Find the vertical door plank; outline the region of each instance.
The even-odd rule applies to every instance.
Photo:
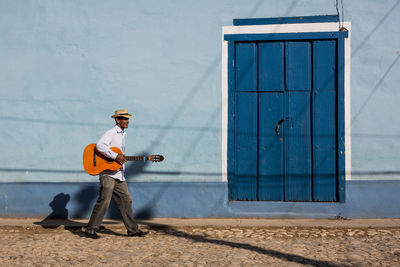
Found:
[[[314,41],[313,46],[313,56],[314,62],[313,66],[314,76],[314,86],[313,90],[318,91],[323,91],[330,90],[334,91],[336,86],[336,41],[332,40],[326,40],[322,41]]]
[[[236,93],[236,106],[235,129],[235,173],[234,184],[232,188],[232,194],[235,200],[257,200],[257,93]]]
[[[336,109],[336,41],[332,40],[325,40],[323,41],[315,41],[313,45],[314,49],[314,70],[313,115],[313,197],[314,201],[337,201],[337,149],[336,140],[337,136]]]
[[[286,126],[285,140],[286,142],[286,165],[285,196],[286,201],[312,201],[312,172],[311,143],[311,139],[310,92],[287,92],[286,95],[285,104],[286,113],[289,120]]]
[[[284,49],[283,42],[267,42],[265,43],[259,43],[259,76],[258,78],[259,82],[258,91],[284,91]]]
[[[227,145],[227,154],[228,180],[229,200],[235,200],[233,194],[232,187],[234,186],[235,164],[235,147],[234,143],[235,137],[234,133],[235,131],[235,73],[235,43],[232,41],[228,43],[228,62],[227,66],[228,72],[228,122]]]
[[[236,43],[236,85],[235,87],[236,91],[257,91],[257,43]]]
[[[311,46],[310,42],[286,42],[285,52],[286,58],[286,82],[287,90],[292,91],[300,90],[304,90],[311,91]]]
[[[278,129],[276,129],[277,124],[283,117],[283,93],[260,93],[259,96],[259,174],[258,172],[259,185],[258,200],[270,200],[279,201],[283,200],[283,186],[284,182],[283,163],[283,137],[285,122],[282,121]]]
[[[336,152],[336,121],[335,117],[336,111],[336,91],[315,91],[313,94],[313,197],[314,201],[337,201],[337,183]]]

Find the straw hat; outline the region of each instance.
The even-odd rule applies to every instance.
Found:
[[[120,110],[116,110],[114,115],[112,115],[112,118],[122,117],[126,118],[130,118],[134,115],[129,114],[127,109],[118,109]]]

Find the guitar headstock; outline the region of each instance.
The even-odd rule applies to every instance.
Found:
[[[161,155],[150,155],[149,158],[150,161],[155,162],[160,162],[164,160],[164,157]]]

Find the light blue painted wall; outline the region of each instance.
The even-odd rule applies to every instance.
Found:
[[[228,201],[227,182],[130,182],[129,187],[133,201],[132,206],[136,218],[173,217],[180,218],[203,217],[261,217],[272,218],[281,217],[300,218],[400,218],[399,195],[400,181],[346,181],[346,203],[318,202],[285,202],[263,201]],[[99,183],[0,183],[0,217],[61,217],[65,219],[68,212],[68,218],[89,218],[97,197]],[[108,217],[115,218],[121,217],[117,208],[113,202],[108,210]]]
[[[400,179],[400,126],[399,107],[400,93],[399,89],[400,79],[399,73],[400,69],[400,31],[397,26],[400,22],[400,1],[347,1],[345,15],[352,23],[352,32],[351,81],[352,151],[352,179]]]
[[[335,1],[306,0],[300,1],[221,0],[193,1],[106,1],[0,0],[0,148],[0,182],[92,182],[98,179],[82,173],[81,156],[83,146],[96,140],[114,124],[110,116],[116,108],[127,108],[135,115],[127,136],[127,154],[160,153],[166,156],[165,162],[158,164],[135,164],[128,168],[130,181],[221,181],[221,31],[223,26],[232,25],[232,18],[269,17],[336,14]],[[399,77],[400,0],[368,1],[344,1],[345,19],[352,22],[351,103],[353,121],[352,128],[352,157],[353,179],[399,179],[400,145],[400,116],[396,116],[398,109],[400,75]]]

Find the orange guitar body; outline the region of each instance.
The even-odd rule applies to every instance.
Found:
[[[105,170],[110,170],[115,171],[121,168],[122,165],[121,165],[115,161],[108,158],[101,154],[102,153],[96,152],[95,148],[96,144],[90,144],[84,149],[83,156],[83,166],[86,172],[91,175],[97,175],[104,171]],[[119,154],[122,154],[122,152],[119,148],[115,147],[111,147],[111,150]]]

